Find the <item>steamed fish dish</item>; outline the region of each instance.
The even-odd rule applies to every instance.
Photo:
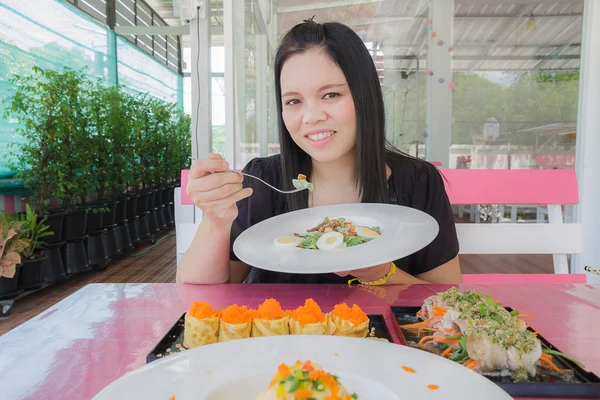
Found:
[[[521,317],[530,317],[515,310],[510,312],[490,297],[473,291],[462,291],[456,288],[452,288],[444,292],[428,297],[424,302],[417,316],[422,322],[400,326],[406,330],[416,330],[419,337],[422,332],[426,332],[418,344],[424,348],[430,346],[439,348],[442,356],[482,373],[511,371],[513,381],[525,381],[538,374],[538,367],[546,367],[558,373],[565,373],[552,362],[552,355],[562,356],[575,362],[579,362],[555,350],[544,349],[536,333],[530,330]]]
[[[359,245],[381,236],[381,229],[377,227],[360,226],[345,218],[331,218],[326,217],[322,222],[308,229],[303,233],[294,233],[294,235],[284,236],[276,238],[274,242],[275,246],[281,248],[298,248],[314,250],[330,250]]]
[[[308,181],[306,176],[302,174],[299,174],[297,179],[293,179],[292,182],[294,188],[299,189],[308,189],[310,192],[314,191],[314,185],[310,182]]]
[[[296,334],[321,335],[328,335],[328,330],[327,317],[321,310],[318,304],[312,299],[306,299],[304,306],[301,306],[294,310],[285,311],[290,318],[289,320],[290,334]]]
[[[220,317],[218,311],[214,310],[208,303],[194,301],[189,310],[185,315],[184,322],[184,335],[183,346],[188,349],[208,344],[216,343],[218,341]]]
[[[250,337],[252,328],[252,324],[256,311],[248,308],[245,305],[240,307],[236,304],[233,304],[222,311],[220,320],[218,341],[221,342],[237,339],[246,338]]]
[[[361,338],[367,337],[369,326],[369,319],[367,315],[358,305],[354,304],[351,308],[345,303],[335,305],[333,310],[329,314],[328,324],[330,334],[334,336],[345,336]]]
[[[330,373],[325,371],[318,365],[308,360],[304,362],[298,361],[294,364],[289,366],[283,363],[278,368],[273,379],[269,384],[268,388],[258,395],[257,400],[296,400],[300,399],[329,400],[349,400],[360,399],[356,394],[350,394],[341,384],[338,377]]]
[[[259,306],[253,320],[252,337],[280,335],[289,335],[289,316],[284,313],[279,302],[274,299],[267,299]]]

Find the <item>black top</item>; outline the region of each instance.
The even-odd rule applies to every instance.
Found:
[[[395,261],[396,266],[414,276],[431,270],[455,258],[459,250],[459,245],[451,208],[440,172],[428,162],[407,157],[395,157],[387,162],[392,174],[388,180],[389,196],[389,203],[410,207],[420,210],[435,218],[439,225],[439,232],[436,238],[425,248],[405,258]],[[239,214],[232,227],[230,256],[231,260],[239,261],[232,249],[235,239],[247,228],[266,219],[286,212],[284,195],[251,178],[246,177],[242,186],[253,188],[253,195],[237,203]],[[293,274],[276,272],[253,268],[245,282],[250,283],[346,283],[350,277],[341,277],[333,273],[319,274]],[[280,156],[276,155],[264,158],[255,158],[247,164],[243,171],[261,178],[275,187],[283,187]]]

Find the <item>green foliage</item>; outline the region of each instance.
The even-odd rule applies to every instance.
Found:
[[[3,219],[9,223],[15,224],[19,223],[20,228],[19,229],[22,234],[21,238],[27,241],[30,244],[22,250],[20,254],[26,259],[34,259],[42,257],[42,252],[45,248],[45,243],[41,239],[48,236],[52,236],[55,232],[49,231],[48,232],[49,226],[45,224],[47,216],[40,220],[29,204],[26,204],[26,212],[19,214],[15,217],[3,211]]]
[[[189,168],[191,148],[190,119],[173,105],[145,94],[128,94],[122,87],[106,86],[102,80],[94,81],[86,77],[82,71],[74,71],[68,68],[58,71],[48,70],[35,66],[29,74],[12,76],[12,82],[18,89],[3,101],[7,106],[4,118],[19,121],[18,131],[25,139],[12,154],[18,161],[10,165],[24,181],[26,187],[33,192],[32,206],[40,213],[47,210],[53,197],[59,199],[62,208],[69,210],[80,204],[85,205],[92,194],[97,193],[100,200],[113,200],[123,192],[163,185],[177,179],[181,169]]]

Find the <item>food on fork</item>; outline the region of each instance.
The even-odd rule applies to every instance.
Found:
[[[292,183],[295,189],[307,189],[311,192],[314,191],[314,184],[308,181],[306,176],[302,174],[299,174],[297,178],[292,180]]]
[[[326,335],[328,334],[327,316],[323,314],[318,304],[312,299],[306,299],[304,305],[294,310],[289,310],[285,313],[291,318],[289,320],[290,334]]]
[[[251,336],[256,337],[262,336],[283,335],[289,334],[289,316],[284,313],[279,302],[274,299],[266,299],[258,308],[253,323],[252,332]]]
[[[354,304],[350,308],[345,302],[334,306],[333,310],[329,314],[328,322],[329,328],[329,333],[334,336],[345,336],[361,338],[367,337],[369,328],[369,319],[367,315],[358,305]]]
[[[321,366],[308,360],[304,362],[298,360],[295,364],[289,366],[284,363],[280,364],[275,374],[273,379],[269,384],[268,388],[258,395],[257,400],[294,400],[303,399],[326,400],[354,400],[360,398],[355,394],[351,394],[341,385],[337,376],[323,370]]]
[[[215,310],[207,302],[202,302],[194,301],[191,305],[189,311],[185,314],[184,325],[184,335],[183,346],[189,349],[204,345],[218,342],[220,316],[219,312]]]
[[[233,304],[222,311],[220,320],[218,341],[221,342],[237,339],[247,338],[251,335],[253,319],[257,311],[250,309],[245,305],[240,307],[236,304]]]

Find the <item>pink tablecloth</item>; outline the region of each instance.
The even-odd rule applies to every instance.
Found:
[[[205,286],[166,284],[90,284],[17,328],[0,337],[0,398],[43,400],[90,399],[104,387],[127,372],[145,364],[145,357],[195,299],[208,301],[215,307],[224,307],[233,303],[244,304],[254,307],[270,296],[278,299],[284,308],[292,308],[302,304],[305,298],[313,297],[325,310],[340,302],[357,303],[368,313],[384,314],[393,337],[397,341],[389,305],[419,306],[424,298],[437,291],[447,290],[447,286],[400,286],[381,288],[350,287],[343,285],[232,285]],[[582,361],[593,372],[600,376],[600,352],[598,348],[598,333],[600,329],[600,286],[584,285],[550,285],[490,286],[464,285],[461,287],[481,290],[509,306],[534,315],[531,325],[562,350]]]

